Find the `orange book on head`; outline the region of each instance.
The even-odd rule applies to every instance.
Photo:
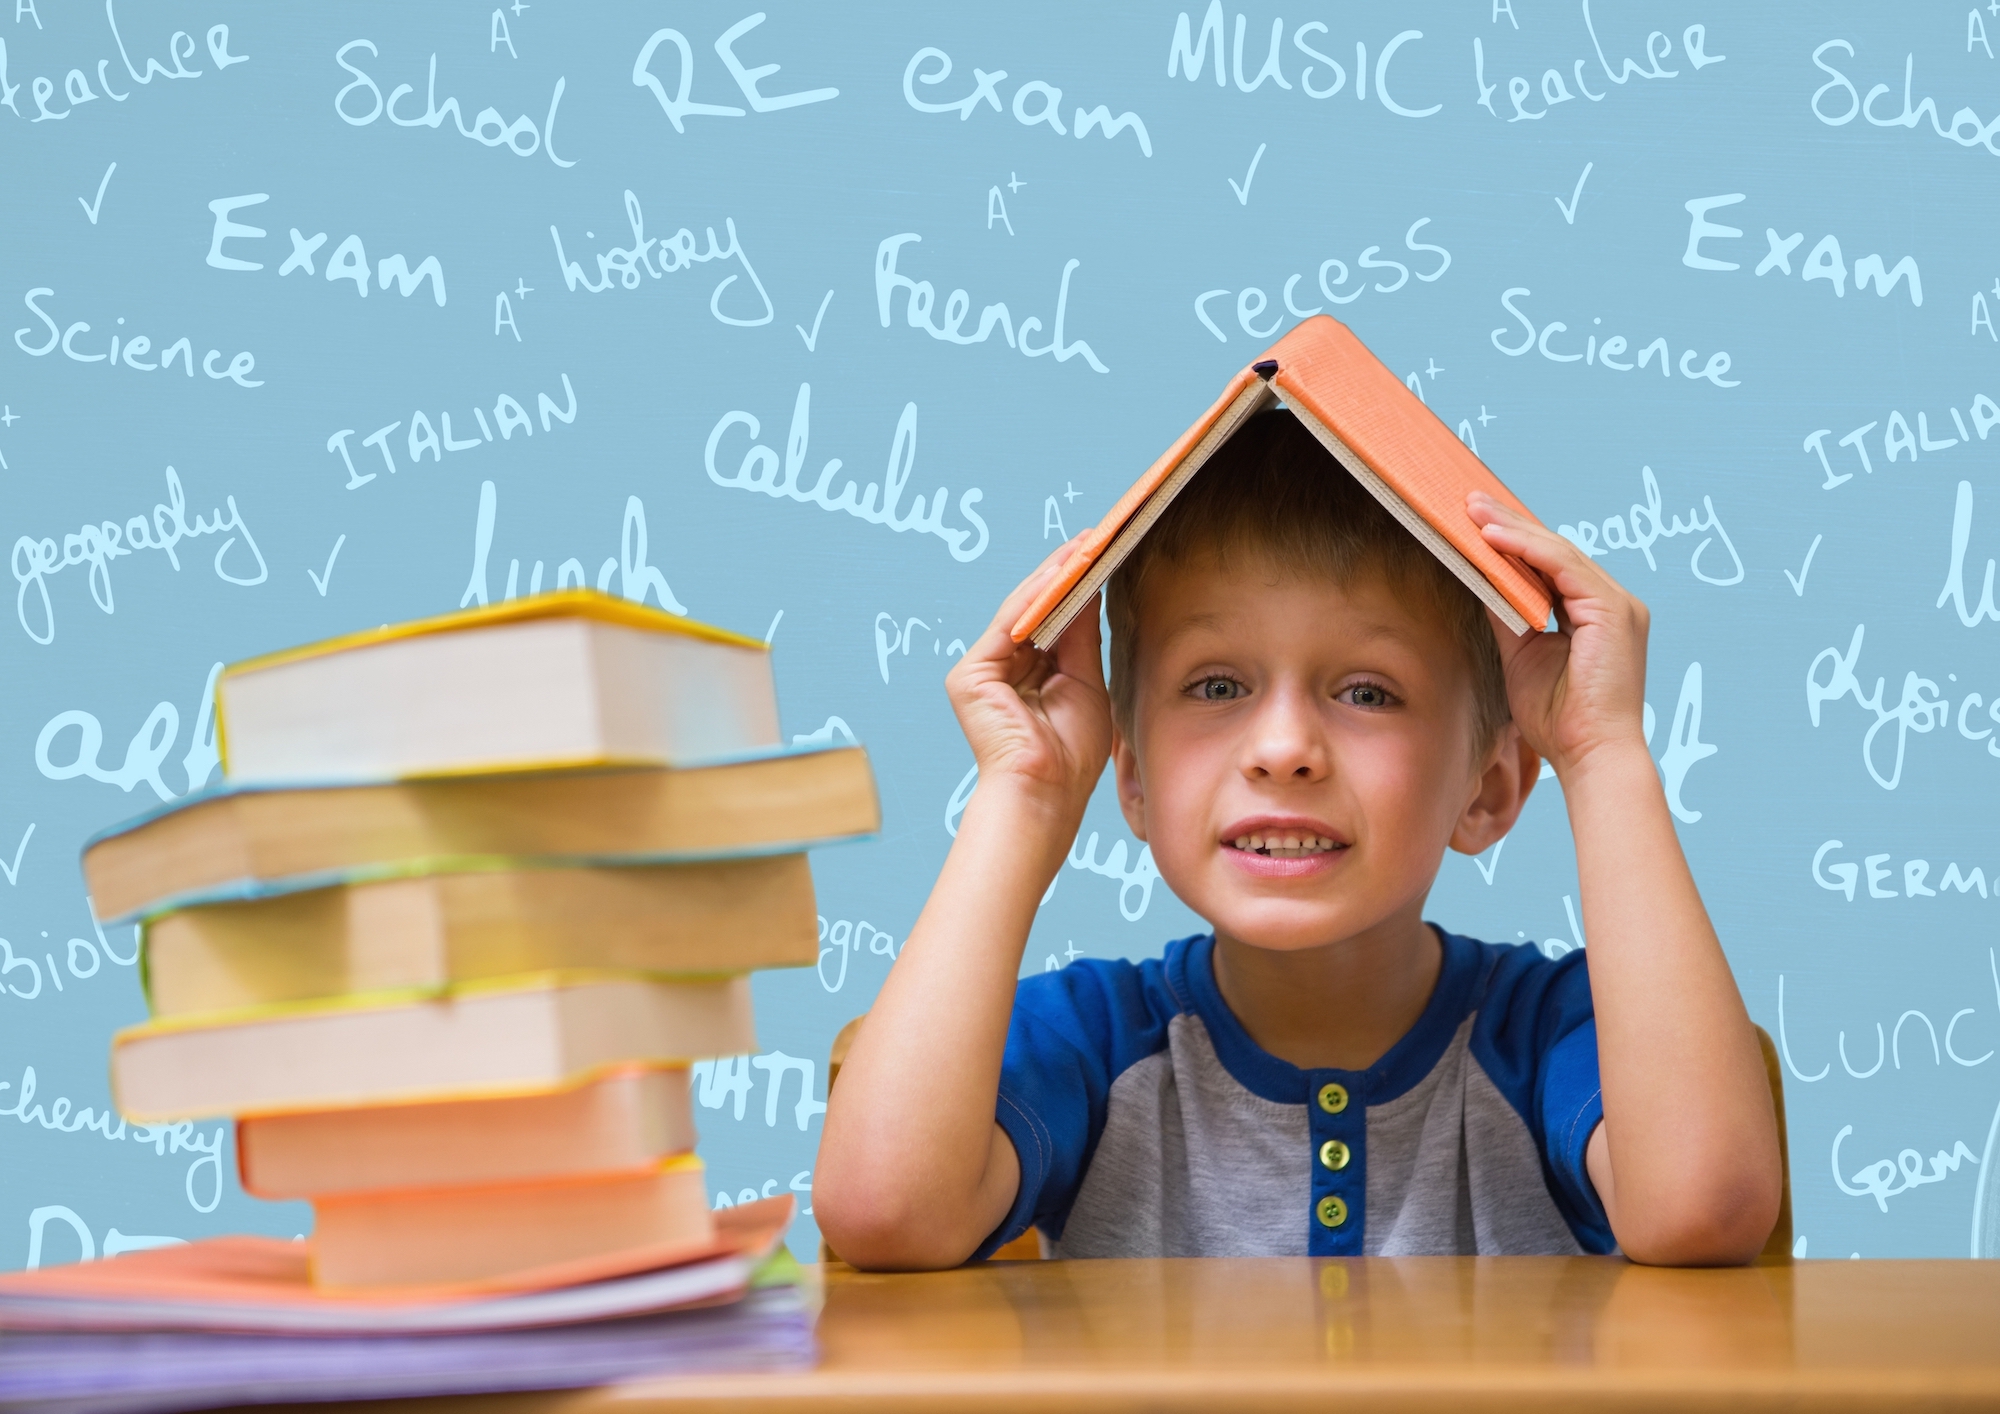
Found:
[[[1192,477],[1251,416],[1283,401],[1338,461],[1517,635],[1542,629],[1554,605],[1548,586],[1534,570],[1492,548],[1466,510],[1466,496],[1475,489],[1532,520],[1531,513],[1454,433],[1344,325],[1324,314],[1302,321],[1229,383],[1216,403],[1179,437],[1072,551],[1055,580],[1030,604],[1013,627],[1012,639],[1048,649],[1127,557]]]

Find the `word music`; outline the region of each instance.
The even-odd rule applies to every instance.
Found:
[[[207,204],[215,219],[206,264],[217,269],[248,272],[262,270],[265,265],[222,252],[225,240],[262,239],[266,230],[230,220],[230,212],[270,200],[267,192],[214,199]],[[384,257],[376,268],[380,289],[387,291],[393,282],[406,300],[428,279],[435,305],[442,308],[447,302],[444,274],[436,255],[425,257],[413,271],[401,253]],[[362,237],[350,233],[327,259],[324,281],[352,280],[361,298],[369,295],[371,270]],[[308,239],[294,226],[290,230],[292,252],[278,268],[280,278],[301,269],[309,276],[317,272],[313,258],[329,237],[323,231]]]
[[[1403,245],[1409,252],[1437,256],[1437,264],[1426,273],[1392,259],[1376,259],[1383,247],[1371,244],[1359,253],[1352,276],[1344,260],[1328,258],[1318,266],[1317,285],[1322,297],[1337,305],[1351,304],[1371,288],[1381,294],[1393,294],[1407,285],[1413,273],[1418,282],[1429,283],[1440,279],[1451,265],[1451,256],[1444,247],[1415,240],[1417,233],[1432,220],[1426,216],[1415,221],[1406,232]],[[1235,308],[1237,323],[1247,335],[1260,340],[1271,338],[1285,321],[1273,310],[1268,325],[1260,331],[1253,321],[1263,318],[1270,301],[1262,287],[1247,287],[1237,293]],[[1213,299],[1230,295],[1228,288],[1206,291],[1196,298],[1194,308],[1198,319],[1219,341],[1228,342],[1223,330],[1212,320],[1205,306]],[[1296,272],[1286,279],[1280,295],[1286,311],[1295,318],[1306,318],[1321,311],[1322,305],[1303,309],[1295,302],[1294,291],[1304,275]],[[1397,272],[1392,282],[1385,277],[1370,281],[1369,271],[1392,269]],[[1339,271],[1329,284],[1328,271]]]
[[[917,405],[906,402],[897,424],[883,478],[857,495],[857,481],[851,477],[837,496],[830,493],[832,481],[843,465],[839,458],[827,460],[810,490],[802,488],[798,479],[805,468],[810,435],[810,384],[800,383],[782,462],[774,449],[753,441],[734,473],[719,472],[715,461],[719,444],[732,427],[743,426],[752,440],[761,435],[761,422],[749,411],[729,411],[716,423],[706,442],[704,462],[708,478],[716,485],[814,505],[828,512],[841,512],[901,534],[912,531],[942,539],[954,559],[962,564],[977,559],[988,545],[988,526],[973,508],[984,498],[981,488],[968,488],[958,499],[958,514],[976,527],[977,541],[966,548],[974,532],[944,526],[949,490],[940,486],[928,505],[920,492],[908,510],[899,516],[897,510],[912,475],[916,453]]]
[[[426,450],[441,464],[444,453],[478,448],[493,441],[495,427],[503,441],[509,440],[517,429],[530,439],[534,434],[533,423],[523,406],[507,393],[501,393],[493,406],[493,423],[489,425],[484,408],[472,408],[480,436],[455,439],[450,411],[440,411],[441,435],[423,410],[412,411],[406,443],[407,456],[413,465],[419,464]],[[553,422],[574,423],[578,406],[567,372],[560,374],[567,404],[559,407],[546,391],[538,395],[538,409],[544,433],[551,430]],[[344,488],[351,491],[377,478],[379,472],[358,473],[346,442],[357,430],[346,427],[329,436],[325,451],[339,454],[349,476]],[[361,440],[361,447],[374,446],[380,453],[389,474],[398,471],[387,437],[404,425],[399,421],[380,427]]]
[[[875,264],[875,284],[881,328],[890,328],[894,294],[900,289],[907,294],[905,321],[910,328],[923,330],[934,339],[965,345],[983,343],[998,326],[1008,346],[1031,358],[1053,353],[1058,364],[1080,356],[1097,373],[1109,372],[1086,341],[1065,342],[1066,309],[1071,277],[1081,262],[1073,257],[1065,264],[1060,279],[1050,339],[1038,348],[1029,343],[1029,336],[1043,327],[1039,317],[1022,319],[1017,332],[1007,305],[1000,301],[983,307],[976,333],[966,335],[962,329],[971,309],[970,295],[963,289],[954,289],[945,301],[942,324],[932,322],[931,315],[936,303],[936,289],[928,280],[916,281],[898,271],[899,253],[904,245],[921,242],[921,235],[907,232],[884,239],[878,246]]]
[[[595,256],[598,277],[594,283],[578,263],[567,258],[558,228],[552,224],[550,230],[558,263],[567,291],[583,290],[595,294],[610,289],[614,275],[625,290],[638,289],[642,274],[656,280],[698,264],[717,260],[736,261],[763,303],[764,313],[755,318],[739,318],[723,312],[720,303],[727,288],[740,277],[736,272],[723,277],[712,289],[709,305],[712,317],[725,324],[740,327],[756,327],[771,323],[775,309],[740,243],[733,218],[725,218],[727,245],[718,243],[714,227],[708,226],[706,251],[700,250],[691,231],[684,227],[669,238],[645,237],[643,211],[637,195],[628,188],[624,193],[624,206],[634,245],[628,248],[614,247]],[[595,239],[595,232],[585,231],[586,239]]]
[[[962,122],[984,101],[996,112],[1004,112],[996,86],[1008,77],[1007,70],[973,70],[975,88],[963,98],[948,102],[931,102],[919,98],[912,85],[913,81],[933,87],[944,82],[952,73],[952,59],[940,49],[926,47],[914,53],[903,74],[903,92],[909,107],[924,113],[956,112]],[[1071,129],[1065,128],[1060,111],[1064,90],[1038,79],[1022,83],[1012,97],[1011,112],[1018,123],[1030,127],[1045,125],[1057,135],[1070,135]],[[1114,118],[1102,103],[1088,112],[1080,106],[1074,109],[1073,134],[1080,141],[1100,129],[1108,142],[1130,129],[1141,151],[1147,158],[1153,154],[1150,136],[1141,117],[1128,110]],[[936,67],[919,74],[919,67],[936,60]],[[1032,113],[1027,105],[1030,98],[1038,102]]]
[[[1185,11],[1178,15],[1168,54],[1167,78],[1184,72],[1187,82],[1196,83],[1209,60],[1209,43],[1214,42],[1213,69],[1216,86],[1227,87],[1224,64],[1230,53],[1225,38],[1221,0],[1211,0],[1196,34]],[[1246,81],[1244,74],[1247,16],[1238,13],[1234,29],[1233,76],[1237,92],[1256,92],[1268,78],[1282,91],[1294,87],[1283,72],[1283,19],[1272,19],[1267,52],[1254,78]],[[1326,24],[1313,21],[1298,25],[1291,36],[1294,49],[1311,61],[1326,65],[1332,81],[1315,87],[1313,63],[1307,63],[1299,73],[1299,89],[1310,98],[1323,101],[1340,92],[1347,83],[1347,71],[1338,61],[1307,43],[1307,37],[1329,34]],[[1442,102],[1416,110],[1402,105],[1389,96],[1388,71],[1397,53],[1405,44],[1424,38],[1420,30],[1404,30],[1381,46],[1374,68],[1375,95],[1381,106],[1395,116],[1422,119],[1442,110]],[[1368,44],[1357,39],[1354,53],[1356,102],[1367,102],[1369,81]]]
[[[1743,230],[1707,220],[1707,212],[1746,201],[1745,193],[1737,193],[1691,199],[1683,204],[1690,217],[1689,235],[1681,263],[1686,267],[1707,271],[1733,271],[1741,268],[1741,263],[1719,259],[1700,250],[1703,240],[1741,239]],[[1885,298],[1904,281],[1911,304],[1919,308],[1923,302],[1921,275],[1914,259],[1906,254],[1888,269],[1878,253],[1859,258],[1851,269],[1857,294],[1873,286],[1878,297]],[[1844,298],[1849,271],[1836,235],[1824,235],[1803,260],[1800,272],[1801,282],[1823,281],[1832,285],[1836,298]],[[1766,227],[1767,252],[1753,271],[1760,278],[1774,269],[1790,276],[1792,252],[1805,240],[1803,232],[1780,238],[1777,229]]]
[[[32,332],[27,326],[14,331],[16,346],[32,357],[44,357],[59,348],[68,359],[81,363],[107,362],[107,368],[125,367],[142,373],[170,369],[176,357],[181,360],[186,377],[192,378],[195,370],[191,340],[184,336],[163,348],[155,361],[141,362],[144,356],[152,351],[152,340],[148,335],[112,333],[107,350],[94,353],[83,351],[74,343],[78,335],[92,332],[90,323],[76,320],[63,329],[37,301],[41,297],[55,297],[51,287],[36,287],[26,292],[23,304],[46,326],[47,338],[39,347],[31,346],[24,336]],[[235,353],[226,368],[215,367],[222,351],[210,348],[202,360],[202,369],[211,380],[228,380],[246,388],[263,387],[263,380],[250,381],[247,376],[255,369],[255,357],[247,351]],[[121,326],[126,322],[122,315],[115,322]]]
[[[448,113],[460,134],[489,148],[505,147],[518,157],[529,158],[541,149],[559,167],[573,167],[575,162],[560,158],[554,151],[553,138],[557,108],[565,90],[566,78],[557,78],[541,129],[525,113],[508,124],[494,107],[483,108],[467,128],[456,97],[448,97],[441,106],[435,98],[437,55],[430,55],[425,112],[408,118],[397,112],[397,101],[414,90],[410,84],[399,84],[385,99],[372,78],[347,60],[349,52],[365,46],[371,56],[380,57],[376,45],[366,38],[349,41],[336,51],[335,63],[355,77],[334,96],[335,111],[349,126],[367,127],[385,114],[395,126],[440,128]],[[349,112],[346,103],[348,93],[365,86],[372,98],[372,106],[361,117]]]
[[[246,587],[262,584],[269,577],[265,561],[231,494],[225,497],[227,515],[219,507],[206,517],[187,518],[185,493],[175,468],[165,468],[167,500],[147,514],[134,515],[123,523],[107,520],[65,535],[59,547],[55,539],[20,536],[12,548],[11,567],[17,582],[17,620],[35,642],[48,645],[55,637],[56,623],[47,580],[70,566],[89,565],[88,582],[93,600],[105,614],[115,612],[109,562],[144,549],[162,550],[176,572],[180,567],[177,548],[182,541],[231,532],[213,555],[213,572],[226,583]],[[233,573],[224,565],[239,538],[255,565],[255,575]],[[38,612],[31,613],[30,589],[38,596]],[[232,563],[245,572],[251,567],[238,555]]]
[[[1883,428],[1881,446],[1886,462],[1892,465],[1905,454],[1914,464],[1921,453],[1934,453],[1969,444],[1974,439],[1957,407],[1946,407],[1957,435],[1932,438],[1927,412],[1919,411],[1915,431],[1900,410],[1892,410],[1885,421],[1869,421],[1837,439],[1837,445],[1853,448],[1863,473],[1872,475],[1874,467],[1864,438],[1879,426]],[[1854,472],[1834,473],[1823,440],[1833,432],[1829,427],[1815,430],[1804,439],[1802,450],[1816,455],[1825,478],[1820,489],[1831,490],[1854,478]],[[1975,395],[1967,407],[1974,434],[1983,442],[2000,421],[2000,405],[1983,393]],[[1939,433],[1945,431],[1941,418]]]
[[[1571,69],[1578,93],[1572,94],[1559,67],[1545,68],[1538,87],[1542,107],[1532,110],[1528,105],[1536,91],[1526,77],[1517,75],[1507,80],[1507,91],[1513,114],[1504,120],[1510,123],[1542,119],[1557,105],[1582,97],[1594,103],[1602,101],[1609,93],[1592,92],[1585,78],[1586,59],[1577,58]],[[1635,77],[1648,80],[1677,78],[1684,71],[1662,67],[1674,54],[1673,40],[1661,30],[1649,32],[1642,47],[1648,63],[1643,68],[1629,56],[1622,58],[1619,70],[1611,68],[1591,17],[1589,0],[1582,0],[1582,18],[1599,64],[1610,84],[1623,85]],[[1683,31],[1682,42],[1687,62],[1695,72],[1728,56],[1705,53],[1706,33],[1704,24],[1691,24]],[[1492,100],[1498,86],[1486,82],[1483,43],[1477,36],[1473,41],[1476,102],[1496,118],[1501,117]]]
[[[96,71],[100,93],[91,88],[88,77],[81,68],[70,68],[62,85],[67,107],[55,112],[48,105],[57,88],[47,76],[33,77],[28,86],[37,114],[27,122],[63,121],[84,105],[106,96],[121,104],[133,95],[115,89],[107,72],[109,59],[98,59]],[[197,53],[194,39],[185,31],[175,31],[165,46],[173,67],[169,68],[148,55],[143,75],[133,64],[119,30],[112,0],[106,0],[105,13],[112,37],[131,83],[148,86],[156,79],[199,79],[205,70],[187,68],[185,63]],[[249,56],[229,53],[229,25],[216,23],[205,34],[210,60],[218,71],[248,60]],[[7,81],[7,45],[0,38],[0,102],[18,118],[26,118],[18,104],[19,85]],[[17,3],[15,19],[18,25],[22,13]]]
[[[1524,299],[1532,294],[1527,287],[1513,287],[1501,293],[1500,304],[1523,326],[1520,344],[1509,347],[1502,338],[1511,331],[1504,327],[1491,330],[1491,344],[1502,353],[1515,358],[1534,350],[1546,359],[1560,363],[1584,362],[1622,372],[1632,371],[1636,364],[1619,358],[1628,352],[1628,340],[1622,335],[1613,335],[1600,342],[1597,335],[1590,332],[1585,350],[1565,353],[1550,347],[1551,337],[1569,331],[1566,323],[1557,320],[1539,328],[1515,302],[1517,296]],[[1726,352],[1711,354],[1699,371],[1689,366],[1697,355],[1692,347],[1683,350],[1678,365],[1683,378],[1708,380],[1719,388],[1736,388],[1742,380],[1725,380],[1723,376],[1731,369],[1731,356]],[[1642,373],[1657,354],[1662,377],[1672,377],[1672,356],[1667,340],[1662,335],[1647,344],[1638,353],[1636,366]],[[1595,317],[1592,324],[1601,324],[1601,317]]]
[[[1704,495],[1700,509],[1691,509],[1685,521],[1678,514],[1663,519],[1661,491],[1650,465],[1641,468],[1645,502],[1631,505],[1629,516],[1614,515],[1601,522],[1603,538],[1599,540],[1600,524],[1558,525],[1558,532],[1593,558],[1604,557],[1614,550],[1635,549],[1643,554],[1650,570],[1658,568],[1651,547],[1659,541],[1706,531],[1712,532],[1696,545],[1689,559],[1689,570],[1702,582],[1727,588],[1744,580],[1744,566],[1708,495]],[[1733,562],[1733,572],[1726,577],[1709,576],[1702,567],[1702,556],[1718,537]]]

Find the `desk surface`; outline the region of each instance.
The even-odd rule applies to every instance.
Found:
[[[422,1401],[423,1410],[507,1409],[512,1414],[639,1414],[643,1411],[952,1410],[1315,1410],[1364,1399],[1368,1410],[1673,1408],[1876,1408],[1890,1401],[1934,1407],[2000,1408],[2000,1263],[1961,1261],[1823,1261],[1712,1271],[1650,1269],[1601,1258],[1147,1260],[997,1263],[933,1275],[871,1275],[830,1268],[820,1329],[825,1359],[813,1373],[641,1383],[586,1392],[480,1401]]]

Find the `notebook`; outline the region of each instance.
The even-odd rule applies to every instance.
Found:
[[[224,786],[202,791],[103,832],[85,844],[82,869],[98,918],[111,923],[176,908],[401,875],[536,864],[611,865],[677,862],[795,852],[809,845],[868,836],[880,828],[879,806],[866,753],[859,747],[786,748],[736,761],[689,768],[643,767],[505,773],[330,786]]]
[[[243,1188],[256,1197],[272,1200],[305,1199],[403,1189],[542,1180],[645,1167],[696,1147],[688,1070],[676,1068],[625,1067],[575,1085],[502,1098],[405,1104],[244,1118],[237,1124],[237,1164]]]
[[[222,1114],[247,1115],[524,1094],[572,1084],[609,1069],[639,1063],[682,1067],[697,1059],[756,1052],[749,978],[665,982],[630,975],[550,973],[464,986],[444,993],[385,993],[267,1007],[203,1018],[155,1020],[115,1033],[111,1058],[112,1095],[119,1111],[134,1123],[162,1123]]]
[[[1466,495],[1477,489],[1524,516],[1533,517],[1464,443],[1344,325],[1322,313],[1304,320],[1229,382],[1219,399],[1167,449],[1070,553],[1057,577],[1023,612],[1012,629],[1013,640],[1049,649],[1130,554],[1185,485],[1250,417],[1282,401],[1348,471],[1517,635],[1544,627],[1554,604],[1545,581],[1521,561],[1492,549],[1465,509]]]
[[[216,723],[225,776],[239,783],[308,780],[368,781],[413,775],[586,764],[689,762],[774,746],[780,742],[775,685],[765,644],[598,591],[581,587],[371,630],[252,659],[225,669],[217,684]]]
[[[564,969],[631,970],[662,974],[718,974],[816,963],[819,935],[810,870],[803,853],[689,865],[501,870],[401,877],[192,908],[158,916],[143,926],[142,974],[154,1018],[353,993],[445,986],[512,974]]]

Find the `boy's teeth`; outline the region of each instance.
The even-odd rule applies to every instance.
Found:
[[[1265,835],[1246,835],[1237,837],[1234,842],[1236,849],[1259,853],[1269,857],[1307,857],[1334,849],[1334,843],[1330,838],[1309,834],[1294,833],[1274,834]]]

